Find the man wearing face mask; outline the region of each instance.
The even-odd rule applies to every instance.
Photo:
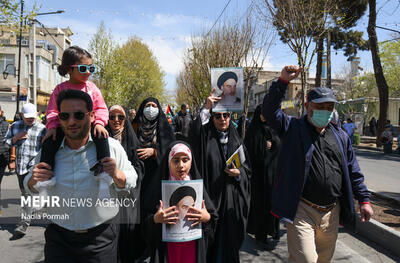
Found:
[[[272,205],[271,213],[286,222],[289,257],[291,262],[330,262],[333,256],[338,232],[339,221],[346,226],[354,228],[357,215],[354,208],[353,195],[360,205],[361,222],[368,221],[373,213],[369,200],[370,195],[364,182],[364,177],[361,172],[348,136],[344,131],[331,122],[336,101],[333,91],[328,88],[314,88],[308,92],[306,106],[307,114],[299,119],[286,115],[281,109],[281,103],[284,98],[289,82],[299,75],[301,68],[294,66],[285,66],[282,71],[279,80],[273,83],[264,99],[262,113],[270,125],[279,135],[282,139],[282,150],[279,154],[278,159],[277,176],[273,190]]]

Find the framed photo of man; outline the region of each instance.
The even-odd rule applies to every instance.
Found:
[[[236,68],[211,68],[211,85],[212,89],[216,89],[212,95],[223,98],[218,102],[214,104],[213,111],[216,112],[243,112],[244,90],[244,85],[243,68],[238,67]]]
[[[179,212],[178,219],[175,225],[162,224],[162,241],[167,242],[184,242],[199,239],[202,237],[202,231],[201,224],[192,227],[193,221],[189,221],[186,215],[190,207],[194,207],[201,209],[203,197],[203,179],[198,180],[180,181],[162,180],[162,199],[165,209],[174,205]]]

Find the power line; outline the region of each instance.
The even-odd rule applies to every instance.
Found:
[[[41,22],[36,19],[34,19],[34,22],[36,22],[41,25],[41,26],[54,41],[58,46],[61,50],[65,50],[64,49],[52,35],[44,25],[44,24],[41,23]]]
[[[231,1],[232,0],[229,0],[223,9],[219,16],[216,20],[215,22],[206,35],[207,37],[209,34],[216,24],[221,17],[224,12]]]

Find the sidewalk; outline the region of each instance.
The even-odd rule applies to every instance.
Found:
[[[366,136],[361,136],[359,145],[353,145],[354,148],[359,149],[364,149],[369,150],[378,151],[383,153],[383,147],[377,147],[375,141],[376,141],[376,137]],[[397,144],[398,146],[397,138],[394,138],[393,141],[393,152],[392,154],[396,156],[400,156],[398,153]]]

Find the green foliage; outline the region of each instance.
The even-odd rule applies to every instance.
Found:
[[[345,55],[349,60],[357,54],[358,50],[369,50],[369,45],[367,41],[363,39],[363,32],[351,30],[345,30],[339,27],[335,27],[331,29],[331,39],[334,50],[343,50]]]
[[[21,5],[21,1],[17,0],[0,0],[0,25],[4,26],[9,30],[13,30],[15,31],[19,29],[21,16],[20,11]],[[27,26],[28,22],[27,21],[34,18],[37,10],[38,10],[37,5],[35,4],[32,10],[26,11],[25,9],[22,16],[24,29],[28,28]]]
[[[394,42],[388,42],[381,44],[381,49],[380,56],[384,75],[389,87],[389,97],[400,97],[400,44],[399,40]],[[367,97],[378,96],[377,86],[374,73],[366,73],[356,79],[356,86],[353,92],[353,98]]]
[[[400,97],[400,41],[398,40],[396,41],[383,43],[381,46],[381,51],[380,55],[384,73],[387,82],[389,87],[389,96],[394,97]]]
[[[356,22],[364,15],[367,9],[368,4],[368,0],[339,0],[335,2],[335,7],[330,14],[335,24],[335,26],[331,28],[331,39],[333,46],[334,50],[343,50],[346,57],[349,57],[349,61],[353,56],[356,56],[358,50],[368,50],[369,48],[368,41],[363,40],[363,32],[351,30],[349,29],[356,26]]]
[[[162,102],[166,99],[164,88],[165,84],[163,80],[164,74],[160,68],[156,59],[146,44],[142,42],[139,38],[131,37],[127,42],[120,46],[115,45],[111,35],[111,31],[106,30],[103,23],[101,23],[97,32],[92,38],[89,45],[89,49],[93,56],[94,63],[99,66],[99,71],[94,75],[96,83],[101,89],[108,106],[119,104],[131,108],[137,108],[143,100],[150,96],[156,97]]]
[[[374,73],[368,72],[356,78],[355,82],[355,86],[351,92],[352,94],[352,98],[373,97],[377,96],[376,82],[375,78]]]

